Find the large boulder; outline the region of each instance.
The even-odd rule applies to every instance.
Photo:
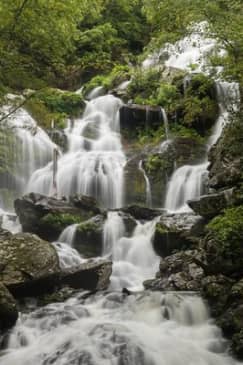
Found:
[[[68,226],[75,223],[80,223],[100,213],[100,211],[94,198],[83,196],[78,196],[70,197],[68,201],[66,198],[58,199],[38,194],[31,193],[19,199],[15,200],[15,209],[23,228],[23,232],[31,232],[37,234],[42,238],[51,241],[57,240],[62,231]]]
[[[110,281],[110,276],[112,272],[112,262],[107,260],[93,261],[91,260],[82,264],[78,267],[72,270],[67,270],[62,272],[60,279],[61,284],[68,286],[72,288],[78,289],[80,288],[93,291],[96,290],[102,290],[106,289],[109,285]]]
[[[156,224],[155,231],[153,239],[153,246],[157,254],[162,257],[165,257],[172,254],[175,250],[185,250],[193,246],[198,243],[198,237],[203,233],[204,227],[204,221],[199,217],[192,214],[175,214],[169,215],[163,214],[160,219]]]
[[[205,274],[203,269],[198,263],[198,261],[203,261],[203,255],[200,251],[196,250],[188,250],[175,253],[162,259],[160,263],[160,269],[157,274],[157,278],[153,280],[148,280],[144,283],[145,289],[165,291],[171,290],[182,291],[200,291],[201,286],[201,282]]]
[[[150,220],[156,217],[161,215],[161,211],[156,209],[151,209],[143,206],[135,205],[130,205],[119,210],[122,212],[130,215],[137,220],[142,220],[140,221],[146,220]]]
[[[18,318],[18,313],[16,301],[6,287],[0,282],[0,333],[4,330],[8,329],[13,326],[16,322]]]
[[[51,244],[30,233],[20,233],[15,235],[11,235],[0,240],[0,281],[15,295],[32,295],[36,293],[44,292],[53,287],[59,274],[59,260],[55,249]]]
[[[201,196],[201,198],[188,201],[187,204],[193,209],[195,213],[208,219],[212,218],[222,213],[224,209],[238,205],[243,204],[243,185],[239,186],[228,189],[211,194]]]
[[[103,215],[98,215],[86,221],[81,223],[77,226],[74,239],[72,243],[73,247],[79,251],[83,257],[92,257],[101,256],[102,252],[103,244],[103,228],[105,219]]]

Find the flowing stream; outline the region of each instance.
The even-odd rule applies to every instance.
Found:
[[[155,277],[160,261],[153,251],[152,240],[156,223],[159,218],[143,222],[133,221],[134,228],[129,234],[125,219],[120,211],[110,210],[107,215],[103,230],[103,249],[102,258],[111,258],[113,263],[110,289],[103,293],[92,294],[80,291],[64,302],[38,307],[34,299],[29,301],[26,310],[22,312],[15,327],[2,338],[2,348],[0,352],[0,365],[197,365],[237,365],[236,361],[229,356],[227,343],[209,315],[206,303],[195,293],[164,293],[143,291],[143,281]],[[124,181],[123,171],[127,160],[122,147],[119,126],[119,109],[122,104],[120,100],[111,95],[99,96],[100,90],[95,90],[86,106],[83,117],[69,124],[66,130],[69,144],[68,152],[63,155],[59,152],[56,180],[58,196],[77,194],[93,195],[104,208],[119,208],[124,204]],[[53,169],[52,152],[56,147],[45,133],[32,121],[27,129],[25,124],[31,119],[25,110],[20,110],[20,114],[14,117],[13,126],[16,130],[15,137],[22,141],[21,160],[24,164],[18,163],[15,176],[20,193],[32,191],[51,195],[53,191]],[[202,194],[204,176],[208,162],[206,158],[202,163],[194,166],[185,166],[175,171],[169,184],[166,207],[170,210],[184,209],[186,200]],[[62,268],[73,267],[85,261],[72,246],[77,226],[73,225],[65,230],[53,245],[57,250]],[[235,88],[226,83],[219,83],[218,92],[221,111],[213,133],[208,142],[208,148],[213,145],[221,134],[223,124],[227,122],[229,114],[225,101],[229,88],[238,96]],[[195,61],[191,56],[195,50],[185,40],[184,58],[178,53],[175,59],[179,65]],[[211,42],[198,44],[205,53],[211,49]],[[147,204],[151,199],[151,189],[144,173],[147,189]],[[175,64],[172,55],[168,63]],[[127,288],[126,294],[121,290]]]

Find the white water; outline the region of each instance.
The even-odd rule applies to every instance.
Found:
[[[6,164],[10,163],[11,167],[11,159],[13,160],[12,177],[12,182],[8,179],[6,182],[6,188],[12,185],[18,195],[22,194],[24,192],[30,176],[35,170],[47,164],[47,163],[52,160],[53,149],[57,147],[50,139],[48,135],[39,127],[37,125],[35,121],[25,109],[20,108],[7,118],[5,127],[9,135],[8,155],[6,157]],[[7,114],[11,111],[11,107],[6,106],[0,109],[2,113]]]
[[[149,55],[147,59],[142,64],[144,68],[157,67],[164,64],[164,55],[169,53],[169,58],[165,62],[165,66],[182,69],[189,71],[205,72],[205,71],[209,70],[208,59],[209,54],[214,51],[217,44],[216,40],[205,36],[205,31],[207,28],[207,22],[203,22],[193,26],[191,30],[189,30],[190,34],[174,44],[168,44],[153,54]],[[223,50],[220,50],[222,55]]]
[[[147,205],[150,209],[152,206],[152,194],[151,185],[148,177],[143,167],[143,162],[141,159],[139,162],[139,169],[142,173],[144,177],[146,189],[146,207]]]
[[[68,196],[76,193],[93,196],[98,200],[101,205],[107,208],[117,208],[122,206],[124,190],[123,181],[123,168],[126,161],[121,144],[119,130],[119,109],[122,104],[120,100],[111,95],[107,95],[91,100],[87,105],[82,119],[75,120],[73,127],[69,126],[66,131],[69,142],[69,149],[67,153],[59,158],[57,176],[56,175],[58,196]],[[49,196],[52,192],[52,163],[50,163],[42,169],[35,171],[29,182],[27,190],[42,193]]]
[[[65,243],[72,247],[74,242],[77,228],[78,224],[72,224],[64,229],[64,230],[60,235],[58,239],[58,243],[59,242]]]
[[[55,303],[38,309],[28,314],[23,314],[8,340],[8,350],[2,353],[0,360],[1,365],[129,365],[235,365],[236,363],[224,353],[227,346],[221,335],[220,330],[213,324],[208,315],[207,308],[201,299],[194,295],[169,293],[144,293],[126,297],[122,293],[98,294],[87,299],[82,293],[63,303]]]
[[[104,231],[104,254],[111,257],[113,264],[113,270],[111,280],[111,289],[118,290],[125,288],[133,290],[143,290],[143,281],[153,277],[158,269],[159,265],[159,258],[154,252],[152,245],[152,239],[154,232],[156,223],[159,218],[153,220],[142,224],[143,223],[138,222],[131,236],[132,237],[125,237],[125,227],[121,218],[117,212],[109,212]]]
[[[36,309],[33,304],[31,313],[21,313],[17,324],[6,339],[6,349],[0,352],[0,365],[168,365],[236,365],[235,361],[226,354],[227,346],[218,328],[214,325],[202,300],[195,295],[172,293],[165,294],[144,292],[139,294],[126,296],[120,292],[102,293],[85,298],[84,293],[80,292],[66,302],[52,304]],[[88,104],[84,118],[76,121],[74,127],[67,130],[69,141],[69,152],[59,160],[58,190],[60,195],[67,191],[86,193],[85,184],[95,185],[90,192],[101,200],[105,206],[118,206],[122,204],[123,168],[125,158],[121,148],[118,132],[117,109],[110,106],[118,102],[110,97],[96,99]],[[151,242],[156,220],[142,224],[138,222],[132,236],[127,238],[123,218],[116,212],[109,212],[104,229],[104,255],[113,257],[113,272],[111,280],[111,289],[119,290],[124,287],[134,290],[142,290],[142,281],[153,277],[158,269],[159,259],[153,252]],[[55,242],[62,268],[73,267],[84,261],[67,243]],[[41,189],[50,193],[50,181],[52,166],[50,164],[33,174],[29,187]],[[69,227],[63,239],[71,244],[75,227]],[[120,198],[114,198],[117,193]],[[103,175],[107,175],[106,181]]]
[[[166,139],[168,142],[169,138],[169,126],[167,114],[164,108],[161,107],[161,113],[164,125]]]
[[[197,165],[186,165],[181,167],[174,172],[168,184],[164,207],[169,211],[174,212],[183,212],[190,211],[190,209],[186,203],[189,200],[199,198],[204,193],[207,179],[207,174],[208,160],[206,155],[203,162]],[[239,99],[239,89],[238,85],[234,83],[222,82],[218,82],[216,83],[219,106],[219,115],[207,144],[207,150],[209,151],[211,147],[215,144],[220,137],[224,127],[230,120],[230,115],[231,111],[230,107],[236,110]]]

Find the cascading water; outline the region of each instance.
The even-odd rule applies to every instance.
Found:
[[[107,208],[117,208],[122,206],[124,189],[123,184],[123,170],[126,160],[121,146],[119,130],[119,109],[122,104],[120,100],[111,95],[102,96],[90,101],[87,105],[82,119],[75,120],[73,126],[69,126],[66,130],[69,142],[69,151],[64,155],[59,158],[57,176],[56,174],[58,196],[69,196],[77,193],[96,197],[101,205]],[[42,169],[36,171],[32,176],[28,185],[28,191],[32,191],[50,195],[52,191],[52,176],[53,164],[50,163]]]
[[[236,365],[235,361],[228,357],[225,352],[227,345],[223,339],[220,330],[213,324],[208,315],[207,308],[201,299],[194,295],[181,294],[142,293],[135,295],[127,296],[119,292],[106,295],[102,294],[92,295],[86,299],[86,293],[81,293],[65,302],[52,304],[22,315],[14,329],[8,338],[8,349],[1,354],[0,361],[1,365],[98,365],[125,364],[138,365]]]
[[[207,156],[205,156],[205,160],[201,163],[197,165],[186,165],[181,167],[174,172],[168,184],[165,203],[164,205],[167,210],[173,212],[178,211],[185,212],[190,210],[186,203],[189,200],[199,198],[204,193],[207,179],[207,171],[208,163]],[[217,81],[216,84],[219,107],[219,115],[207,144],[207,151],[216,143],[222,132],[224,125],[229,122],[230,116],[230,112],[229,108],[233,105],[233,109],[236,109],[239,101],[239,90],[238,85],[234,83],[222,82]]]
[[[152,194],[151,185],[148,177],[143,167],[143,162],[141,159],[139,162],[139,169],[142,173],[143,174],[146,186],[146,204],[150,209],[152,206]]]
[[[2,226],[14,232],[20,231],[20,227],[14,218],[9,219],[9,215],[7,212],[13,210],[13,200],[24,192],[30,176],[35,170],[46,165],[52,159],[53,149],[57,147],[50,139],[46,133],[41,129],[25,109],[20,108],[13,112],[11,106],[8,105],[1,108],[1,112],[2,116],[8,116],[2,123],[0,134],[0,139],[1,145],[5,152],[5,160],[1,161],[0,194],[0,208],[3,210],[0,212],[3,222]]]
[[[221,331],[214,324],[208,313],[207,308],[203,300],[193,293],[162,293],[145,291],[128,295],[121,292],[122,287],[132,290],[143,290],[142,281],[153,277],[158,269],[159,261],[152,248],[152,239],[158,218],[146,223],[137,222],[132,234],[127,235],[125,221],[118,211],[109,211],[104,227],[104,237],[103,256],[112,258],[113,264],[110,292],[93,294],[85,292],[78,292],[65,302],[52,304],[38,308],[31,302],[25,312],[21,313],[17,325],[1,340],[0,365],[153,365],[234,365],[238,363],[227,355],[227,343],[222,337]],[[121,147],[119,134],[118,109],[122,102],[109,95],[95,99],[88,103],[84,116],[69,125],[66,131],[69,141],[69,152],[59,158],[59,168],[57,174],[57,186],[59,196],[75,193],[90,194],[98,198],[105,207],[118,207],[122,205],[123,185],[123,167],[125,163],[125,157]],[[64,242],[54,242],[62,268],[71,268],[80,264],[84,261],[71,246],[76,226],[69,226],[59,239]],[[52,190],[52,162],[49,162],[45,167],[33,172],[27,189],[50,194]],[[200,174],[202,165],[183,167],[191,171],[189,175]],[[220,134],[220,129],[217,124],[212,138],[208,142],[209,147],[215,142]],[[222,110],[220,123],[224,123],[225,117]],[[179,192],[179,196],[188,194]],[[207,170],[205,165],[201,171]],[[193,189],[201,190],[193,185]],[[221,91],[226,89],[224,84]]]
[[[125,237],[125,227],[122,219],[117,212],[109,212],[104,231],[104,254],[111,256],[113,263],[113,271],[111,279],[111,288],[117,290],[124,288],[135,290],[143,290],[142,282],[154,276],[159,267],[159,257],[154,253],[152,245],[152,239],[154,232],[156,223],[159,218],[150,221],[143,224],[138,222],[131,236],[132,237]]]

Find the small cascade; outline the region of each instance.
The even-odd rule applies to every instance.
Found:
[[[61,242],[54,242],[52,243],[55,248],[56,249],[59,260],[60,268],[64,270],[67,269],[72,269],[88,260],[82,258],[76,249],[72,248],[69,244]]]
[[[208,162],[198,165],[187,165],[183,166],[175,171],[170,179],[166,195],[165,205],[165,209],[172,212],[179,211],[185,212],[190,210],[186,203],[188,200],[200,197],[204,192],[205,182],[207,179],[207,170]]]
[[[91,91],[87,96],[87,100],[91,100],[103,95],[104,95],[105,91],[104,87],[103,86],[100,86],[96,87],[92,90]]]
[[[143,290],[143,286],[142,283],[147,279],[153,277],[158,269],[160,259],[155,253],[152,246],[152,239],[155,229],[155,225],[159,218],[153,220],[142,224],[143,223],[138,222],[131,237],[126,237],[124,224],[121,224],[121,218],[115,211],[108,214],[107,222],[105,223],[104,244],[104,252],[106,255],[110,254],[113,262],[113,271],[111,279],[111,289],[118,290],[125,288],[132,290]],[[114,226],[114,222],[120,223],[120,226]]]
[[[164,108],[161,107],[161,115],[164,125],[165,135],[167,142],[169,139],[169,126],[167,114]]]
[[[17,324],[8,337],[8,349],[1,354],[0,365],[71,365],[85,364],[100,365],[116,364],[139,365],[196,365],[237,365],[238,363],[227,355],[227,344],[222,337],[221,331],[213,323],[210,319],[207,308],[203,300],[194,294],[186,293],[173,293],[146,292],[124,297],[123,293],[98,293],[85,298],[86,293],[79,293],[63,303],[53,303],[22,314]]]
[[[205,186],[206,188],[208,160],[206,155],[204,160],[201,164],[195,165],[190,165],[182,166],[173,173],[168,185],[164,207],[168,210],[173,212],[178,211],[185,212],[190,210],[186,203],[189,200],[198,198],[205,193]],[[233,109],[236,110],[240,97],[239,88],[239,84],[219,81],[216,84],[219,107],[219,116],[216,122],[211,135],[208,140],[207,147],[208,152],[212,146],[216,143],[220,136],[224,127],[230,120],[230,113],[233,111],[229,108],[233,105]]]
[[[60,235],[58,239],[58,243],[59,242],[65,243],[72,247],[75,239],[76,232],[78,225],[79,224],[72,224],[64,229],[64,230]]]
[[[111,95],[105,95],[92,100],[87,104],[83,118],[74,121],[73,125],[67,128],[66,132],[69,142],[69,151],[58,159],[58,169],[56,177],[58,197],[69,196],[77,193],[95,197],[104,208],[118,208],[122,206],[124,190],[123,181],[123,170],[126,160],[121,144],[119,130],[119,109],[122,104],[121,100]],[[34,172],[30,179],[27,190],[48,195],[52,195],[52,186],[53,162]]]
[[[146,186],[146,207],[147,205],[150,209],[152,206],[152,194],[151,185],[148,177],[143,167],[143,162],[141,159],[139,162],[139,169],[142,173],[143,174]]]
[[[0,189],[8,189],[13,193],[12,200],[16,197],[24,193],[26,186],[31,175],[35,170],[46,165],[52,158],[53,149],[57,147],[50,139],[48,135],[39,127],[37,125],[35,121],[24,108],[20,108],[8,116],[5,126],[1,128],[0,140],[6,155],[5,161],[2,161],[2,165],[6,171],[1,178]],[[8,115],[11,111],[11,106],[5,106],[1,108],[1,113]],[[11,204],[4,204],[4,195],[2,199],[5,209],[12,209]]]
[[[118,212],[114,212],[110,211],[109,213],[108,211],[107,219],[104,225],[103,234],[103,254],[104,256],[109,255],[111,254],[114,246],[116,245],[120,238],[124,237],[126,232],[124,223],[122,218],[119,214]]]

